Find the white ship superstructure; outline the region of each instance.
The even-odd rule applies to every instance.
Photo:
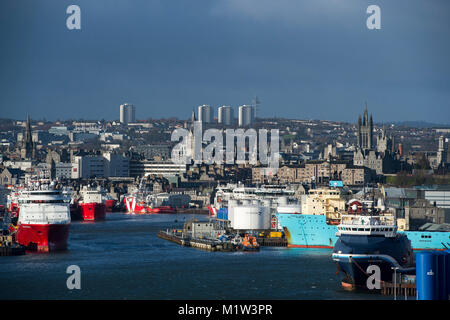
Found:
[[[45,252],[49,251],[66,249],[69,229],[71,220],[70,215],[70,205],[67,197],[63,194],[61,190],[54,189],[50,186],[37,186],[32,189],[25,189],[19,193],[18,199],[18,203],[20,210],[17,227],[17,241],[21,244],[32,249]]]

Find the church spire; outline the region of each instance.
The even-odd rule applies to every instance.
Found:
[[[368,125],[368,117],[367,102],[365,104],[363,119],[363,124],[364,126]]]
[[[30,159],[34,158],[34,145],[32,137],[32,133],[30,116],[28,115],[27,114],[26,127],[25,134],[23,138],[22,157],[26,159]]]

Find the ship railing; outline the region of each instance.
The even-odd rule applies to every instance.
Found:
[[[341,224],[346,225],[363,225],[367,226],[371,225],[378,226],[376,225],[385,226],[395,226],[395,220],[393,216],[368,216],[348,215],[343,215],[341,219]]]

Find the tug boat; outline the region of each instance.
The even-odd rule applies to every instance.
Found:
[[[260,247],[256,240],[256,237],[246,234],[241,243],[239,247],[240,250],[243,251],[259,251]]]
[[[69,204],[65,197],[60,190],[51,187],[46,188],[38,186],[37,188],[30,190],[23,190],[18,197],[18,204],[20,208],[20,213],[17,225],[16,241],[30,250],[41,252],[45,252],[63,250],[67,249],[67,243],[69,232],[69,227],[71,222]]]
[[[100,190],[92,188],[88,186],[84,186],[80,193],[81,193],[82,200],[79,203],[81,214],[82,220],[91,221],[104,220],[106,215],[106,207],[103,201],[102,193]]]
[[[132,214],[171,214],[176,213],[176,210],[170,206],[164,206],[152,207],[151,201],[143,200],[142,201],[142,197],[134,195],[124,197],[124,201],[126,209],[127,209],[127,213]]]
[[[144,183],[144,179],[142,178],[136,190],[129,194],[124,197],[124,202],[127,214],[142,214],[153,213],[149,204],[148,198],[151,193],[148,189],[145,188]]]
[[[372,269],[368,271],[369,266],[375,266],[379,267],[380,275],[379,281],[391,281],[395,270],[395,272],[407,274],[415,274],[415,268],[414,257],[410,241],[405,233],[398,233],[396,223],[393,215],[384,215],[376,211],[366,213],[343,215],[340,223],[337,228],[338,230],[337,234],[338,238],[333,249],[332,258],[337,264],[339,272],[343,274],[342,286],[348,289],[363,288],[367,288],[367,280],[372,274]]]
[[[128,195],[124,197],[124,201],[127,212],[127,213],[132,214],[144,214],[149,213],[149,208],[147,202],[137,195]]]

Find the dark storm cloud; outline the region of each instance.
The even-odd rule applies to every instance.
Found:
[[[136,104],[138,118],[175,116],[187,119],[193,107],[201,104],[222,105],[248,104],[256,93],[262,101],[260,115],[354,121],[366,100],[375,121],[421,120],[450,123],[450,46],[449,1],[389,1],[289,0],[113,1],[21,1],[5,0],[0,3],[0,35],[2,40],[0,84],[1,92],[0,99],[1,117],[24,118],[27,112],[34,118],[58,118],[117,119],[120,103],[129,102]],[[69,31],[66,27],[66,8],[71,4],[80,5],[82,17],[82,31]],[[366,9],[371,3],[381,7],[381,30],[367,30],[366,25]]]

